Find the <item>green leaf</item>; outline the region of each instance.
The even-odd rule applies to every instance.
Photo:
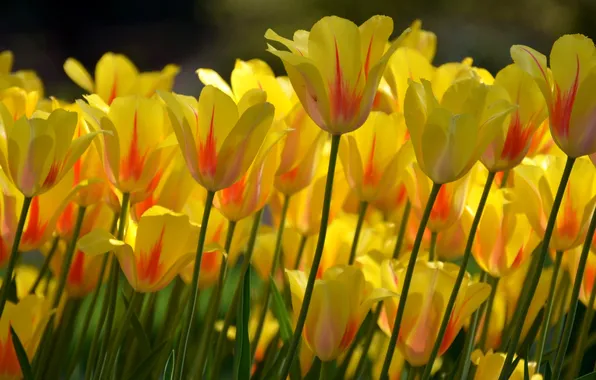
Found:
[[[528,365],[529,360],[525,360],[524,363],[524,380],[530,380],[529,371],[529,363]]]
[[[530,328],[524,340],[519,347],[518,351],[518,355],[512,363],[507,374],[507,378],[509,378],[517,366],[521,359],[527,358],[529,350],[532,344],[536,341],[536,337],[540,329],[544,315],[544,308],[540,310],[540,311]]]
[[[270,274],[269,278],[269,282],[272,292],[272,306],[273,312],[279,324],[280,337],[284,343],[288,342],[293,336],[290,319],[283,299],[274,281],[272,276]]]
[[[132,380],[145,378],[149,378],[152,370],[157,363],[159,357],[164,350],[168,342],[164,341],[160,344],[136,366],[133,370],[131,375],[126,378]]]
[[[596,380],[596,371],[595,371],[580,377],[575,380]]]
[[[243,288],[238,305],[237,316],[238,318],[236,340],[236,351],[234,357],[234,379],[245,380],[249,380],[250,376],[251,362],[250,342],[248,332],[248,328],[250,312],[250,276],[248,272],[244,277]]]
[[[271,361],[267,367],[263,371],[263,375],[259,378],[266,379],[272,378],[277,372],[283,363],[283,360],[286,356],[289,349],[290,343],[285,343],[280,350],[276,350]]]
[[[173,380],[174,378],[174,370],[175,356],[175,352],[173,349],[168,357],[165,367],[164,366],[163,377],[161,377],[165,380]]]
[[[138,346],[141,350],[141,354],[148,355],[150,354],[151,346],[150,340],[145,331],[136,312],[133,311],[131,319],[131,323],[133,330],[133,332],[138,342]],[[123,293],[121,293],[125,306],[125,310],[127,310],[129,306],[129,301]]]
[[[28,357],[24,348],[18,336],[14,330],[12,326],[10,326],[10,331],[12,340],[17,357],[20,365],[24,380],[34,380],[32,369]]]

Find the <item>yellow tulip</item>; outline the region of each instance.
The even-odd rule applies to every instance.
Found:
[[[479,380],[497,380],[505,362],[506,354],[502,353],[494,352],[490,350],[484,354],[479,350],[477,350],[472,353],[471,358],[472,362],[477,366],[474,379]],[[526,379],[525,374],[525,364],[524,359],[521,359],[508,379],[511,380],[521,380]],[[529,362],[528,367],[529,371],[528,375],[530,380],[542,380],[542,375],[538,373],[537,364],[536,362]]]
[[[548,69],[546,56],[529,47],[521,45],[515,45],[511,47],[511,55],[516,64],[534,78],[540,89],[548,107],[551,133],[557,145],[570,157],[578,157],[596,152],[596,124],[595,120],[596,100],[593,89],[596,84],[596,49],[592,40],[579,34],[561,36],[553,45],[549,58],[550,70]]]
[[[471,78],[458,80],[447,89],[440,102],[435,98],[431,82],[423,79],[421,84],[414,82],[410,84],[406,93],[405,106],[405,118],[418,163],[423,171],[435,183],[442,184],[454,181],[464,176],[478,160],[488,145],[496,136],[500,125],[512,109],[508,102],[498,97],[499,88],[481,83],[475,76]]]
[[[567,251],[582,244],[585,238],[588,226],[596,201],[596,196],[594,191],[596,182],[596,170],[586,157],[576,160],[570,177],[555,225],[552,238],[550,244],[550,248],[555,251]],[[565,157],[549,156],[535,159],[534,164],[520,165],[514,169],[514,189],[515,201],[519,208],[526,216],[533,230],[540,236],[544,235],[548,216],[551,211],[553,201],[565,164]]]
[[[30,92],[18,87],[11,87],[4,90],[0,91],[0,102],[5,106],[9,113],[15,121],[23,117],[31,118],[38,105],[39,97],[39,93],[34,91]]]
[[[139,95],[145,97],[151,97],[157,90],[170,91],[173,85],[174,77],[178,74],[179,68],[175,65],[168,65],[160,72],[152,72],[140,73],[131,61],[123,55],[109,52],[104,54],[96,64],[95,73],[95,81],[79,61],[73,58],[68,58],[65,62],[63,68],[70,79],[90,94],[96,94],[109,105],[118,97],[130,95]]]
[[[372,202],[381,194],[388,192],[397,181],[398,162],[398,152],[404,141],[405,123],[402,115],[395,113],[390,115],[380,112],[372,112],[362,127],[353,132],[346,134],[342,141],[339,152],[340,157],[348,183],[355,192],[360,201]]]
[[[7,302],[3,313],[0,319],[0,331],[2,331],[0,338],[0,378],[7,380],[15,380],[22,379],[23,375],[21,369],[17,356],[11,334],[10,329],[12,327],[21,342],[30,362],[34,357],[51,314],[47,306],[48,305],[45,299],[36,295],[28,295],[17,304]]]
[[[208,85],[202,90],[198,100],[192,97],[162,92],[160,95],[168,107],[171,122],[187,165],[192,176],[200,185],[211,191],[216,191],[230,186],[239,180],[247,171],[261,147],[273,121],[274,107],[265,101],[266,95],[262,90],[254,89],[249,91],[236,103],[234,99],[218,88]]]
[[[555,143],[551,135],[550,130],[548,117],[540,124],[534,133],[532,137],[530,142],[530,146],[527,153],[527,157],[533,158],[538,155],[542,155],[555,154],[562,155],[564,154],[560,149]]]
[[[434,70],[431,82],[432,84],[432,91],[438,102],[441,103],[444,96],[449,88],[458,81],[466,79],[475,79],[480,82],[487,85],[491,85],[495,82],[493,76],[485,69],[473,66],[473,59],[468,57],[459,62],[449,62],[441,65]]]
[[[444,230],[438,233],[435,249],[436,257],[443,261],[450,261],[455,260],[463,256],[469,231],[468,225],[466,221],[471,219],[471,215],[465,211],[464,212],[460,219],[451,226]],[[423,245],[423,247],[429,248],[429,244]]]
[[[151,187],[160,177],[167,163],[171,158],[174,151],[175,141],[165,114],[164,108],[159,100],[145,98],[135,95],[115,98],[109,107],[96,95],[86,96],[89,105],[81,101],[77,102],[85,114],[85,118],[91,129],[105,131],[100,140],[103,153],[103,166],[108,179],[114,187],[123,193],[130,193],[133,204],[142,200],[151,192]],[[146,170],[149,166],[153,170]]]
[[[327,270],[323,275],[322,279],[315,282],[310,307],[307,314],[303,334],[306,343],[316,356],[323,361],[333,360],[350,346],[362,322],[373,305],[377,302],[394,296],[394,294],[382,288],[373,289],[371,284],[367,283],[360,269],[352,266],[337,266]],[[286,271],[289,280],[292,297],[292,303],[294,310],[299,310],[303,300],[307,279],[307,273],[300,271],[291,271]]]
[[[261,227],[256,240],[251,262],[257,274],[264,281],[269,281],[274,253],[277,230]],[[297,258],[297,250],[300,243],[301,235],[296,229],[287,227],[284,230],[282,239],[283,263],[283,268],[293,268]],[[283,273],[280,268],[279,273],[274,273],[274,278],[278,284],[278,287],[282,285],[282,279]]]
[[[580,287],[579,298],[584,305],[588,306],[589,299],[596,279],[596,255],[592,250],[588,256],[588,257],[584,274]],[[564,255],[570,258],[566,269],[568,270],[572,284],[574,283],[577,275],[577,270],[581,253],[581,249],[579,247],[566,255]]]
[[[501,189],[490,191],[478,228],[477,235],[472,253],[477,264],[487,273],[496,278],[504,276],[518,268],[530,258],[539,241],[526,217],[522,214],[516,212],[514,205],[506,200],[507,190]]]
[[[428,62],[432,62],[436,52],[437,41],[437,37],[435,33],[422,29],[422,22],[419,20],[415,20],[410,27],[411,31],[402,41],[400,45],[401,46],[416,50],[424,56]]]
[[[439,327],[449,298],[455,283],[459,267],[453,264],[447,263],[418,260],[415,265],[412,281],[405,307],[403,320],[399,332],[397,344],[407,361],[413,366],[426,365],[438,334]],[[466,321],[481,305],[489,297],[490,289],[489,284],[472,282],[468,274],[464,279],[439,350],[439,355],[443,354],[449,347]],[[381,275],[383,286],[392,291],[399,291],[406,267],[388,260],[382,264]],[[394,299],[387,299],[384,304],[387,318],[381,320],[380,327],[390,336],[397,310],[398,300]]]
[[[78,243],[78,248],[89,256],[102,255],[110,251],[114,252],[127,279],[134,290],[140,292],[155,292],[167,286],[194,257],[198,232],[198,226],[190,224],[188,216],[172,212],[159,206],[155,206],[143,214],[138,224],[131,223],[128,228],[125,241],[116,240],[108,231],[101,229],[95,229],[81,238]]]
[[[367,354],[374,364],[372,369],[374,378],[380,379],[384,360],[388,345],[389,345],[389,338],[382,333],[376,333],[371,344],[371,348]],[[394,353],[388,373],[389,380],[402,380],[402,373],[405,367],[406,363],[404,356],[400,350],[394,350]]]
[[[268,50],[281,59],[300,101],[311,118],[319,127],[333,134],[343,134],[359,128],[365,121],[372,107],[376,92],[388,61],[401,42],[401,36],[385,51],[387,41],[393,29],[392,19],[385,16],[374,16],[359,27],[348,20],[333,16],[323,18],[315,23],[310,32],[301,30],[296,32],[293,40],[283,38],[269,28],[264,37],[287,47],[289,51],[281,51],[268,44]]]
[[[547,109],[539,89],[530,75],[521,70],[518,66],[513,64],[506,67],[499,72],[495,79],[495,85],[500,86],[505,90],[510,102],[518,107],[503,123],[499,134],[491,141],[481,158],[481,162],[492,172],[505,171],[517,166],[523,159],[530,148],[533,135],[547,116]]]
[[[19,70],[15,72],[12,72],[14,57],[12,52],[7,50],[0,52],[0,89],[4,89],[10,87],[18,87],[23,89],[27,92],[34,92],[38,93],[40,97],[44,97],[44,91],[43,84],[41,80],[33,70]]]

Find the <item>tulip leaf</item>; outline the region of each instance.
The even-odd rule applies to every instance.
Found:
[[[162,378],[165,380],[173,380],[174,378],[174,368],[175,356],[175,352],[176,351],[172,350],[166,362],[164,369]]]
[[[243,287],[237,309],[237,314],[238,320],[236,338],[236,348],[234,358],[234,379],[247,380],[250,378],[251,361],[251,355],[250,342],[248,332],[248,328],[250,312],[250,276],[248,272],[244,277],[243,282]]]
[[[275,350],[274,355],[269,366],[268,366],[263,370],[263,374],[260,378],[264,379],[273,378],[276,373],[283,362],[283,359],[288,355],[286,355],[289,348],[289,343],[285,343],[280,350]]]
[[[151,344],[149,339],[135,311],[133,310],[131,321],[132,328],[139,345],[138,345],[142,351],[141,354],[150,354],[148,352],[151,348]],[[123,301],[125,305],[125,310],[127,310],[129,306],[129,301],[122,292]]]
[[[131,375],[127,378],[131,380],[145,378],[149,378],[151,372],[154,367],[158,362],[159,357],[164,350],[168,342],[165,340],[160,344],[148,355],[142,360],[139,363],[133,370]],[[168,379],[165,376],[164,379]],[[167,368],[167,362],[166,365]]]
[[[272,306],[273,312],[278,321],[279,325],[280,337],[284,343],[288,342],[292,337],[292,330],[289,316],[283,299],[271,275],[270,275],[269,279],[269,283],[271,288],[272,294]]]
[[[529,373],[529,369],[528,364],[529,360],[525,360],[524,363],[524,380],[530,380]]]
[[[34,380],[32,369],[28,357],[24,348],[18,336],[14,330],[12,326],[10,326],[10,332],[12,340],[16,354],[23,376],[23,380]]]
[[[596,380],[596,371],[595,371],[588,374],[582,376],[576,379],[577,380]]]

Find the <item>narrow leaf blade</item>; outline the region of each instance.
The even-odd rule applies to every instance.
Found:
[[[292,337],[292,329],[290,319],[282,297],[271,275],[269,281],[272,293],[272,304],[273,312],[279,324],[280,336],[284,343],[288,342]]]
[[[16,355],[20,365],[24,380],[34,380],[32,369],[26,351],[23,346],[18,336],[14,330],[12,326],[10,326],[10,332]]]

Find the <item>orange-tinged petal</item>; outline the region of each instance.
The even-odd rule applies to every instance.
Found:
[[[138,72],[135,66],[129,59],[122,55],[109,52],[101,57],[96,66],[95,73],[95,93],[99,95],[107,104],[111,104],[114,99],[119,96],[128,95],[134,85]]]

